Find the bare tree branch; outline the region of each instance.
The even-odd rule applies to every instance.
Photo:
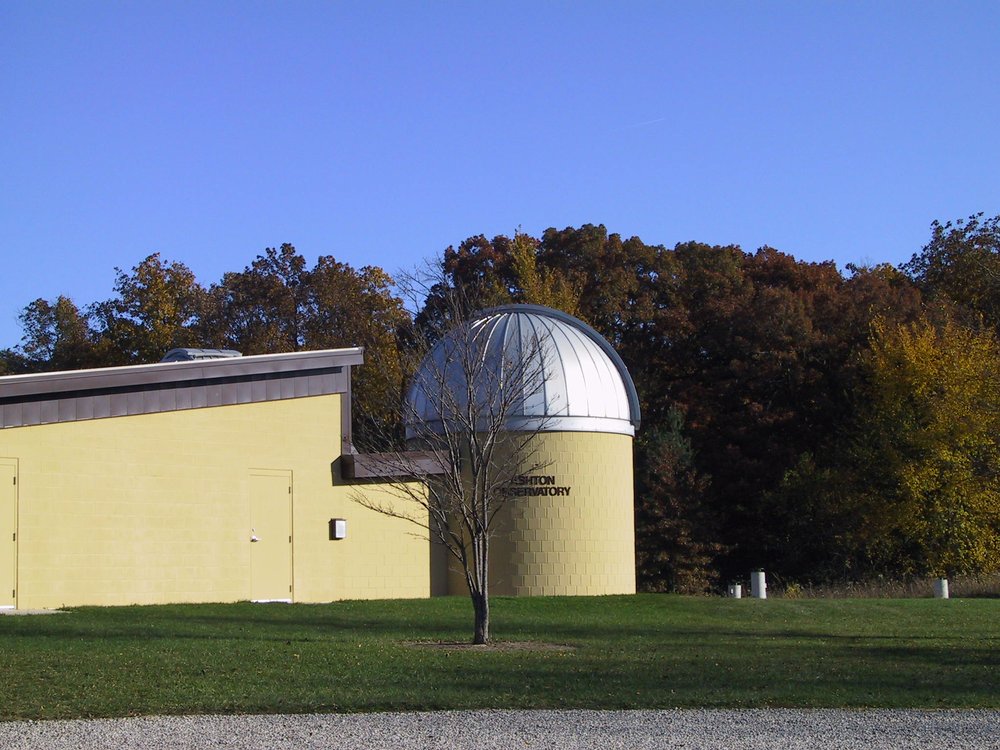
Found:
[[[463,573],[475,611],[474,643],[489,641],[489,572],[490,542],[497,533],[498,515],[512,497],[509,489],[518,477],[538,471],[547,465],[539,459],[536,437],[547,427],[546,409],[528,410],[533,399],[543,398],[552,346],[545,332],[517,330],[517,346],[496,345],[498,315],[469,315],[461,290],[450,297],[439,294],[439,299],[448,299],[448,309],[440,311],[437,323],[448,330],[424,329],[412,353],[419,361],[410,390],[400,405],[400,421],[405,427],[405,441],[393,443],[393,435],[379,435],[379,453],[366,457],[369,466],[377,465],[391,501],[371,496],[359,485],[352,500],[383,515],[407,521],[421,528],[434,543],[441,544]],[[426,469],[431,457],[434,471]],[[415,460],[418,450],[423,462]]]

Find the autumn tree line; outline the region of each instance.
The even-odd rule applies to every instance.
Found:
[[[24,336],[19,346],[0,352],[0,373],[11,374],[154,362],[172,347],[232,348],[248,354],[364,345],[367,364],[356,371],[354,394],[358,439],[385,434],[413,367],[411,353],[454,312],[457,297],[471,310],[517,301],[553,306],[585,320],[613,344],[632,373],[642,406],[642,425],[636,441],[636,547],[639,586],[647,591],[709,591],[761,567],[780,581],[806,583],[989,573],[1000,569],[1000,217],[979,216],[932,226],[930,240],[904,265],[849,266],[843,273],[832,262],[808,263],[766,246],[750,254],[739,247],[686,242],[670,248],[607,232],[601,225],[489,238],[478,235],[445,250],[426,277],[415,305],[404,302],[403,284],[375,265],[357,269],[324,255],[311,268],[291,244],[267,249],[244,268],[205,288],[185,265],[150,255],[128,272],[117,269],[113,298],[81,307],[68,297],[31,302],[20,315]]]

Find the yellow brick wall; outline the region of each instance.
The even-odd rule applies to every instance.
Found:
[[[532,464],[545,466],[530,474],[554,479],[552,487],[569,489],[569,495],[510,497],[497,518],[497,534],[491,543],[491,593],[503,595],[598,595],[635,593],[635,576],[632,439],[625,435],[578,432],[551,432],[538,435]],[[454,594],[468,591],[452,560],[449,575],[449,591]]]
[[[364,509],[350,499],[351,488],[333,485],[331,466],[340,449],[340,395],[305,398],[0,430],[0,457],[18,460],[17,605],[21,608],[57,607],[62,605],[232,601],[249,598],[249,475],[251,468],[289,471],[292,479],[293,561],[293,600],[311,602],[348,598],[420,597],[429,595],[428,545],[412,537],[407,524]],[[335,517],[348,518],[348,539],[329,541],[328,520]]]

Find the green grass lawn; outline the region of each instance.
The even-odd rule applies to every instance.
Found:
[[[0,617],[0,720],[153,714],[364,711],[484,708],[850,707],[1000,707],[1000,600],[741,600],[641,595],[632,597],[493,599],[493,634],[498,641],[533,641],[570,647],[551,650],[458,650],[407,645],[414,641],[467,641],[471,634],[471,606],[465,598],[302,605],[197,605],[74,609],[68,614],[39,617]]]

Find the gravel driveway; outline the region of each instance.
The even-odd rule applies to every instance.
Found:
[[[689,710],[653,711],[500,711],[490,710],[393,714],[151,717],[88,721],[0,722],[0,748],[7,750],[83,750],[111,748],[115,750],[189,748],[260,750],[351,748],[406,750],[410,748],[474,748],[481,750],[520,748],[584,748],[771,749],[821,748],[825,750],[852,750],[960,748],[966,750],[1000,747],[1000,711]]]

